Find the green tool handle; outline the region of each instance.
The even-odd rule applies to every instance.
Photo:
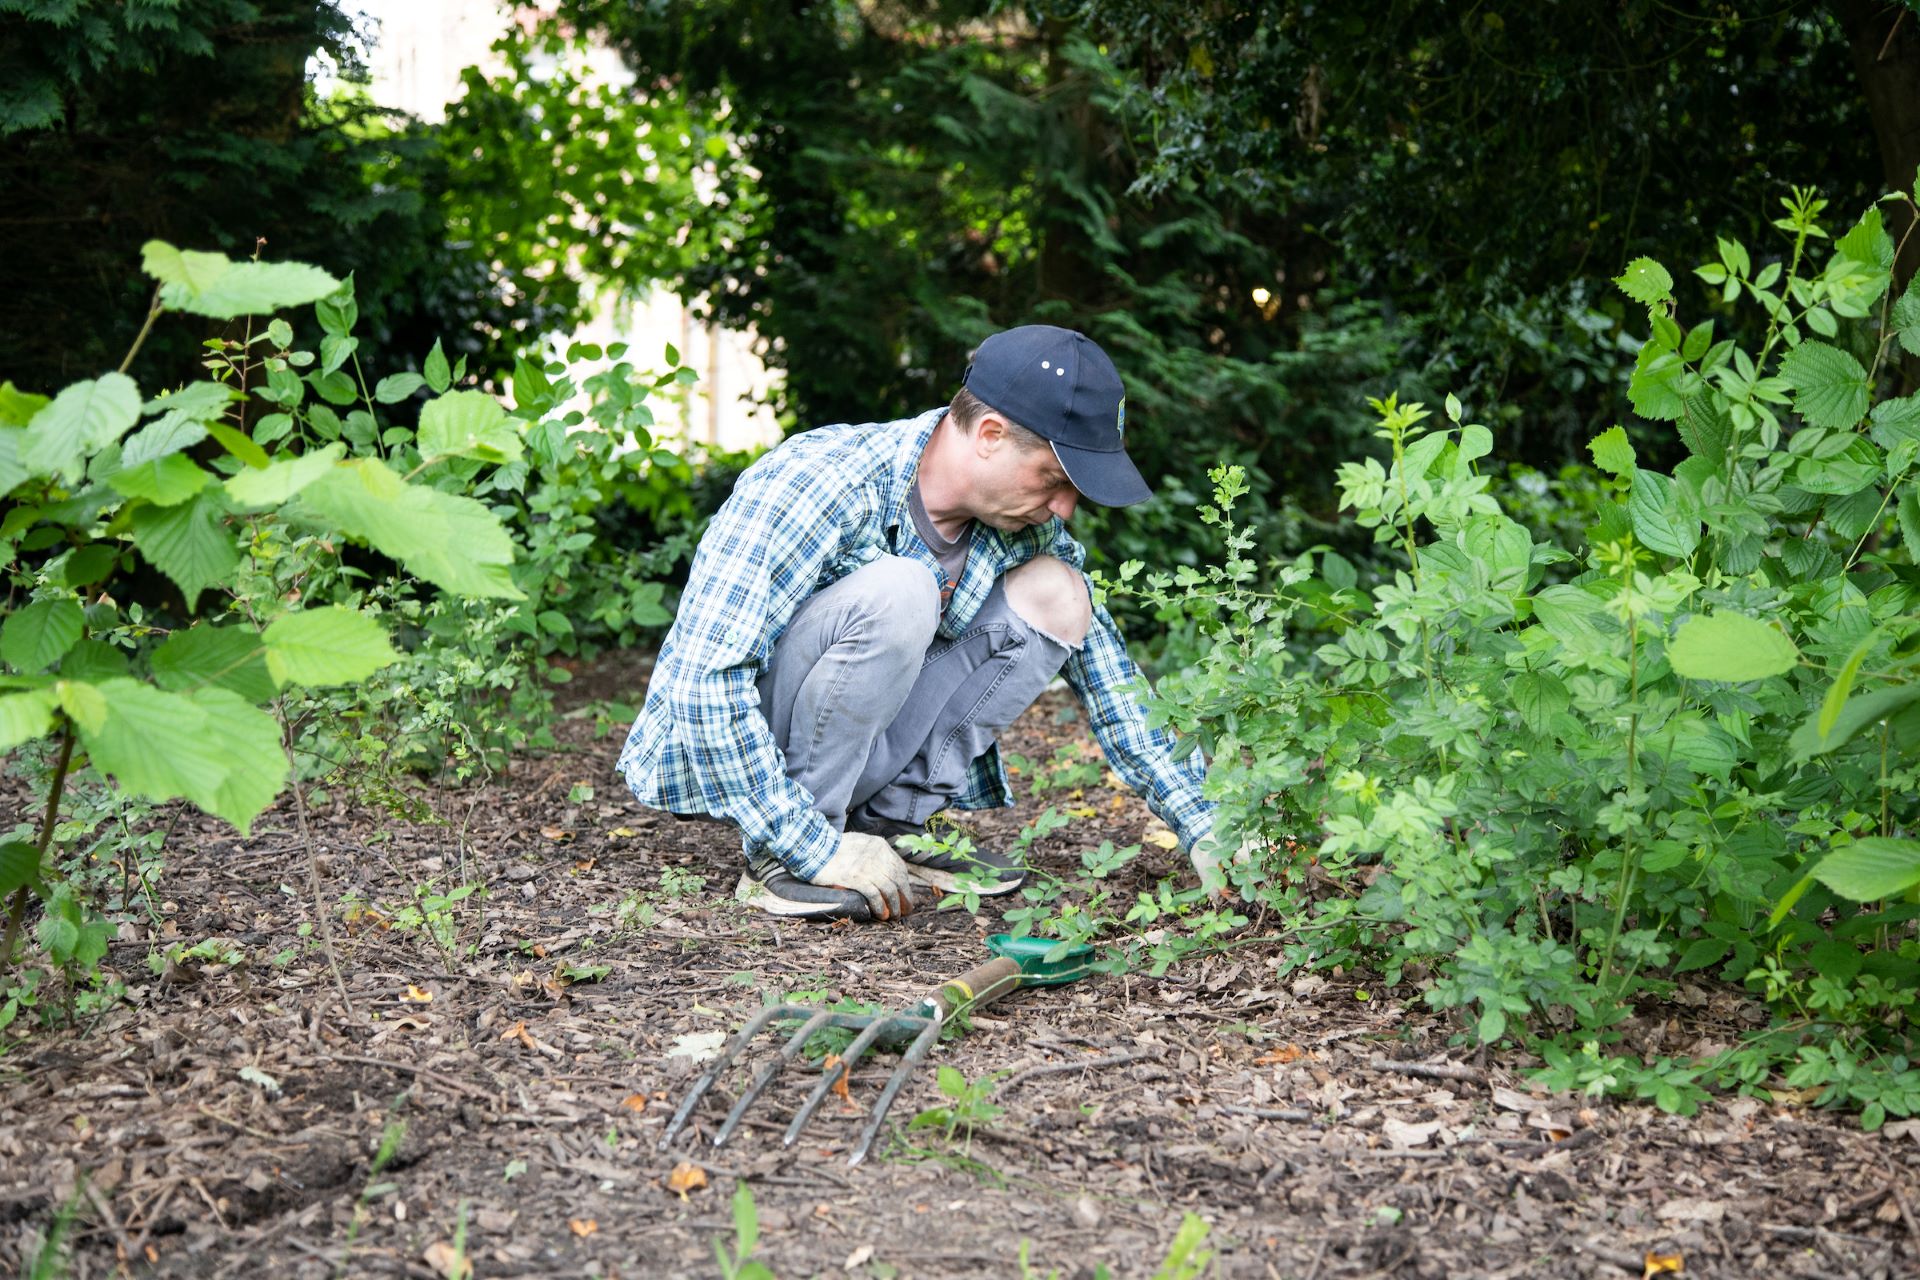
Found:
[[[949,1017],[959,1008],[971,1009],[983,1006],[1019,988],[1022,984],[1022,970],[1018,961],[1007,957],[997,957],[946,983],[929,999],[939,1006],[943,1018]]]

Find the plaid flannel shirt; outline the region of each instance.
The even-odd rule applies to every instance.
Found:
[[[645,700],[616,766],[641,804],[674,812],[718,815],[739,825],[746,850],[769,853],[803,879],[817,874],[837,850],[838,835],[813,807],[812,797],[787,777],[755,688],[782,631],[806,597],[888,553],[922,561],[940,584],[939,562],[916,533],[907,504],[922,452],[945,409],[894,422],[823,427],[789,439],[746,470],[698,545],[678,614],[657,658]],[[1097,607],[1086,640],[1061,673],[1082,702],[1108,762],[1190,848],[1211,832],[1213,807],[1201,794],[1205,766],[1196,752],[1176,761],[1172,734],[1150,728],[1129,684],[1141,677],[1109,613]],[[1083,569],[1085,552],[1058,520],[1010,534],[977,524],[965,567],[944,611],[939,632],[951,638],[965,631],[1001,573],[1044,553]],[[958,808],[975,809],[1013,804],[996,748],[974,761]]]

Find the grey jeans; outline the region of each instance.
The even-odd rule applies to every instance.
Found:
[[[758,686],[761,709],[784,756],[786,775],[814,797],[815,807],[837,831],[876,819],[919,825],[965,791],[969,767],[1051,682],[1069,656],[1069,646],[1026,622],[1007,604],[1003,582],[996,585],[965,632],[952,640],[936,634],[942,602],[928,567],[903,557],[885,556],[819,591],[801,605],[778,640]]]

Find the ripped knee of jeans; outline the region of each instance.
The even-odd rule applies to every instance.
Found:
[[[1092,623],[1091,599],[1086,581],[1080,571],[1058,558],[1041,555],[1005,573],[1003,582],[1008,607],[1034,630],[1075,652],[1082,646]]]

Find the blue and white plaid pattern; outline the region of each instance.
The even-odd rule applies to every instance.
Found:
[[[915,531],[906,506],[921,454],[944,411],[939,409],[896,422],[818,428],[790,439],[747,469],[699,544],[677,617],[658,656],[645,701],[617,764],[640,803],[673,812],[715,814],[738,824],[747,851],[770,854],[802,878],[812,878],[836,852],[838,836],[789,778],[759,705],[756,683],[789,619],[808,596],[885,554],[922,561],[939,582],[938,562]],[[1213,807],[1200,793],[1205,768],[1197,752],[1176,761],[1172,734],[1149,728],[1136,698],[1125,687],[1140,677],[1107,610],[1097,607],[1086,643],[1067,661],[1062,674],[1086,707],[1094,733],[1112,767],[1190,847],[1211,831]],[[1001,574],[1043,553],[1084,568],[1085,551],[1058,520],[1011,535],[977,524],[965,569],[942,616],[941,634],[955,638],[967,628]],[[958,807],[974,809],[1013,804],[996,749],[976,760]]]

